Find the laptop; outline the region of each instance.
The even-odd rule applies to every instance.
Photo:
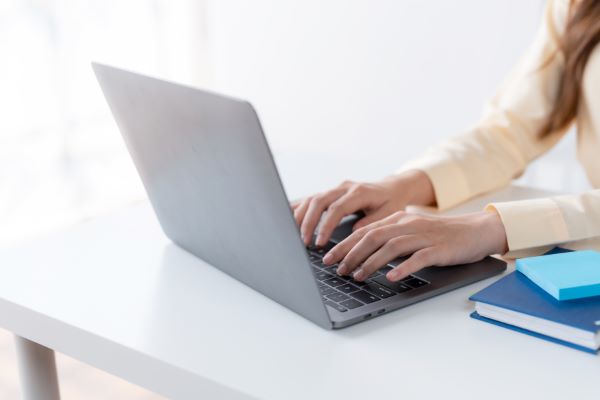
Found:
[[[385,273],[403,259],[395,260],[363,282],[335,275],[335,266],[325,266],[321,260],[326,251],[349,234],[357,215],[346,218],[335,231],[329,244],[323,248],[306,248],[302,241],[271,153],[254,108],[246,101],[146,76],[93,62],[95,73],[146,190],[155,213],[165,234],[177,245],[243,283],[320,326],[329,329],[346,327],[492,276],[505,270],[506,263],[489,257],[472,264],[441,268],[425,268],[400,282],[392,283],[385,278]]]

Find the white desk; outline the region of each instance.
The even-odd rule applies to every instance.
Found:
[[[75,227],[71,230],[0,253],[0,325],[17,335],[24,388],[30,399],[58,399],[54,380],[53,349],[107,371],[170,398],[191,399],[263,398],[268,399],[344,399],[455,398],[569,398],[597,398],[600,387],[600,358],[468,318],[472,307],[466,297],[497,279],[490,279],[340,331],[326,331],[257,293],[171,244],[163,235],[148,204],[141,204]],[[530,197],[544,193],[512,187],[491,197],[500,199]],[[487,198],[470,203],[477,209]]]

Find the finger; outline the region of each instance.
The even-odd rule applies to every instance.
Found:
[[[352,229],[354,231],[361,228],[366,226],[374,222],[376,222],[388,216],[389,216],[389,212],[388,212],[384,210],[379,210],[377,211],[372,213],[365,216],[355,223]]]
[[[386,224],[386,220],[381,220],[355,231],[331,249],[323,258],[323,262],[328,265],[336,263],[342,260],[348,253],[363,237],[367,233],[371,230]]]
[[[417,251],[414,254],[391,271],[386,274],[386,278],[392,282],[401,280],[409,275],[418,271],[426,267],[436,265],[436,256],[437,252],[435,247],[428,247]]]
[[[365,206],[365,199],[354,192],[347,192],[329,206],[319,228],[319,231],[316,242],[317,246],[322,246],[326,244],[334,230],[340,222],[342,218],[359,210]]]
[[[393,215],[384,218],[356,230],[345,239],[332,248],[323,258],[323,262],[326,264],[333,264],[342,260],[348,253],[363,237],[368,232],[376,228],[397,223]]]
[[[298,226],[301,226],[303,220],[307,210],[310,202],[309,198],[306,199],[294,209],[294,217]]]
[[[343,259],[338,269],[339,269],[341,274],[346,274],[350,273],[360,266],[360,264],[392,238],[396,236],[398,229],[397,225],[387,225],[370,230],[364,235],[348,253]]]
[[[378,250],[368,257],[356,271],[354,275],[355,279],[360,281],[365,279],[382,267],[386,265],[391,261],[400,256],[404,256],[424,247],[426,240],[424,237],[415,235],[407,235],[392,238],[387,242]]]
[[[309,203],[308,208],[302,222],[300,230],[303,242],[306,246],[310,245],[314,231],[319,222],[322,214],[327,207],[334,201],[344,193],[344,189],[338,188],[316,196],[312,197]]]

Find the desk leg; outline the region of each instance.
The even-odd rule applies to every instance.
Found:
[[[53,350],[21,337],[15,335],[16,347],[23,398],[25,400],[60,400],[57,372],[54,352]]]

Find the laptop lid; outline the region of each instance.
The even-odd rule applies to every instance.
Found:
[[[302,242],[267,143],[253,107],[247,102],[137,74],[93,62],[94,71],[148,194],[151,203],[165,233],[176,244],[254,289],[323,327],[331,329],[332,325],[321,298]]]

